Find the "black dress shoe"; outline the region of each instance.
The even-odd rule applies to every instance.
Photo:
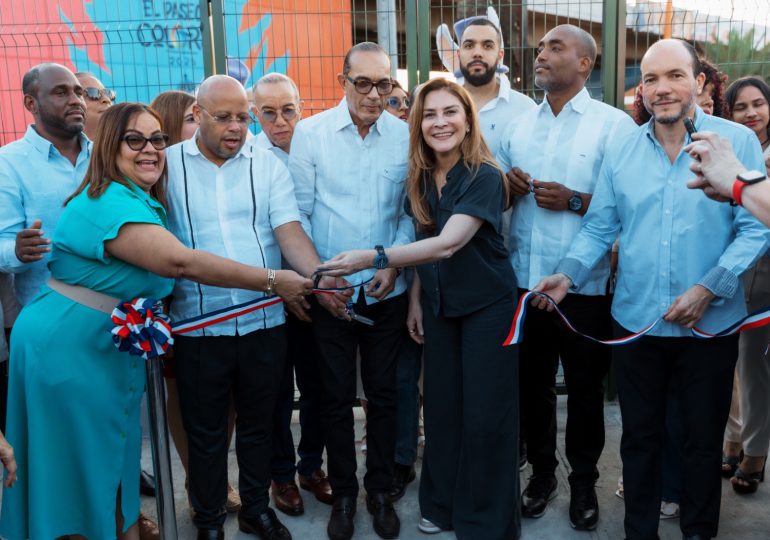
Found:
[[[408,485],[411,482],[416,478],[416,474],[414,465],[407,466],[396,463],[394,465],[394,472],[392,488],[389,493],[391,501],[397,501],[403,496]]]
[[[286,527],[281,523],[272,509],[268,508],[263,512],[253,517],[247,517],[241,512],[238,513],[238,519],[239,529],[243,532],[256,535],[263,540],[291,540],[292,536]]]
[[[217,529],[198,529],[197,536],[197,540],[224,540],[224,530],[221,528]]]
[[[339,496],[334,499],[329,522],[327,528],[327,533],[330,540],[349,540],[353,537],[354,527],[353,518],[356,511],[356,499],[351,496]]]
[[[400,529],[400,521],[393,506],[390,496],[386,493],[377,493],[367,496],[366,501],[367,509],[373,517],[373,527],[378,536],[384,539],[393,539],[398,537]]]
[[[549,503],[556,495],[557,480],[553,474],[548,474],[544,475],[532,475],[527,486],[522,494],[521,505],[522,514],[526,517],[537,518],[541,517],[545,512]]]
[[[148,473],[141,469],[140,474],[140,494],[151,497],[155,497],[156,493],[156,489],[154,476]]]
[[[599,517],[599,508],[594,485],[581,486],[573,485],[571,488],[571,497],[569,511],[569,517],[571,526],[578,530],[592,530],[596,528]]]

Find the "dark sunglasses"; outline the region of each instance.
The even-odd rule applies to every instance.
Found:
[[[104,96],[111,101],[114,102],[116,98],[116,92],[112,89],[105,88],[101,89],[94,87],[88,87],[83,89],[83,92],[86,97],[92,100],[97,101],[101,99],[103,95]]]
[[[396,109],[399,109],[403,106],[408,109],[411,104],[410,98],[406,97],[402,99],[394,96],[388,98],[385,102],[388,107]]]
[[[293,120],[297,115],[297,109],[293,107],[286,107],[282,109],[281,108],[280,113],[284,120],[289,121]],[[267,109],[260,112],[261,117],[266,121],[272,123],[276,121],[278,115],[278,111],[270,109]]]
[[[136,134],[127,134],[122,139],[129,147],[131,149],[135,151],[139,151],[143,150],[148,142],[157,150],[163,150],[168,146],[169,140],[169,136],[164,133],[158,133],[149,138]]]
[[[353,79],[346,75],[345,77],[355,88],[358,93],[366,95],[371,91],[372,87],[376,87],[378,95],[387,95],[393,90],[393,83],[391,79],[386,79],[376,82],[371,81],[367,79]]]

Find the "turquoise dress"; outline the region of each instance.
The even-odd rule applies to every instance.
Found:
[[[118,487],[122,487],[122,511],[127,529],[138,519],[141,436],[140,403],[145,384],[145,360],[117,350],[111,340],[109,315],[77,303],[44,286],[36,298],[23,309],[13,328],[6,437],[15,449],[18,467],[18,483],[3,492],[0,520],[0,536],[8,540],[51,540],[67,534],[80,534],[91,540],[115,539],[115,504]],[[54,277],[66,283],[84,286],[122,300],[144,297],[162,298],[172,293],[173,281],[104,254],[104,242],[115,238],[123,224],[139,222],[167,226],[164,207],[132,183],[127,187],[113,182],[101,197],[91,200],[84,191],[67,204],[53,236],[50,269]]]

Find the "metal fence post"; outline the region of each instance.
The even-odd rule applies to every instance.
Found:
[[[620,109],[624,109],[626,38],[626,0],[603,0],[603,7],[604,20],[602,30],[602,75],[603,101]]]
[[[431,17],[431,2],[428,0],[416,0],[418,8],[418,14],[417,18],[418,26],[418,41],[419,81],[423,83],[429,80],[430,76],[431,56],[431,46],[433,42],[433,36],[431,32],[430,15]]]
[[[210,0],[211,10],[211,16],[210,20],[212,41],[213,73],[220,74],[227,74],[225,34],[225,23],[223,7],[223,0]]]
[[[408,85],[410,90],[419,84],[418,75],[418,48],[417,31],[418,27],[417,18],[417,4],[418,0],[405,0],[406,12],[406,37],[407,43],[406,50]]]

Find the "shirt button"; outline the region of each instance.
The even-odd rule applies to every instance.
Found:
[[[666,277],[667,275],[667,273],[666,272],[662,272],[661,275],[661,277]]]
[[[661,302],[661,307],[665,308],[666,307],[666,303],[665,302]]]
[[[662,243],[663,246],[668,246],[668,241],[665,241],[665,239]]]
[[[666,214],[664,215],[669,215],[671,214],[671,210],[666,209],[664,213]]]
[[[667,183],[668,185],[672,185],[672,181],[670,180],[668,180]]]

